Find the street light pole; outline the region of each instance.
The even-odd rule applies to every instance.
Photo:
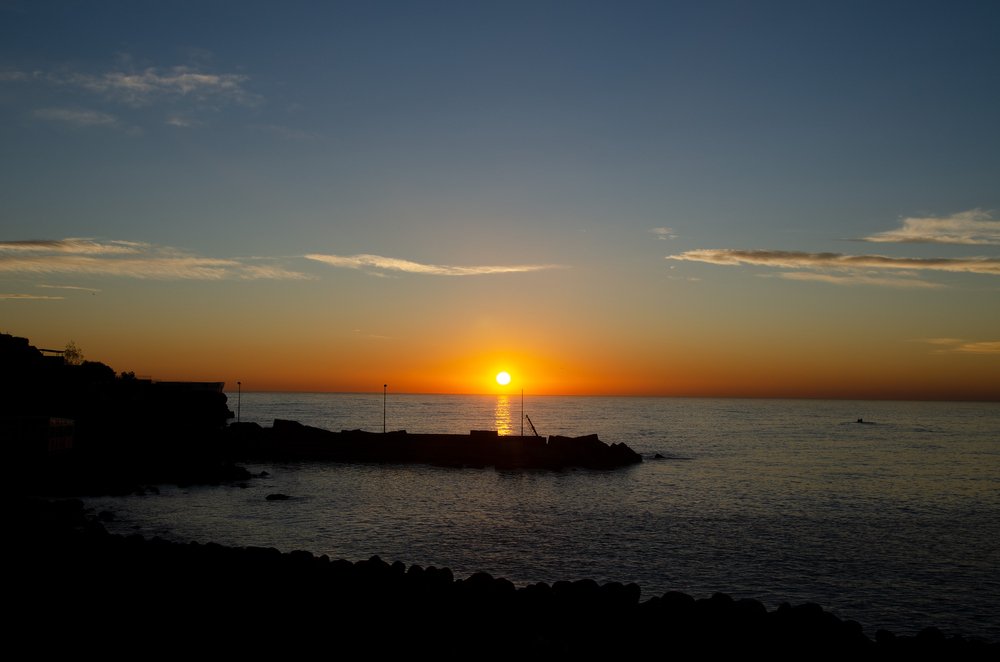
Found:
[[[386,432],[386,400],[387,384],[384,384],[383,389],[383,434],[387,433]]]
[[[241,405],[241,381],[237,381],[238,389],[238,396],[237,417],[237,422],[240,423]]]

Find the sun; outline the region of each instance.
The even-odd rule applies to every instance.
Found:
[[[511,382],[511,377],[509,373],[502,371],[496,375],[496,382],[500,385],[507,385]]]

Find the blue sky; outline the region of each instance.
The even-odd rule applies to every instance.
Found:
[[[99,312],[121,320],[150,297],[175,320],[190,303],[193,282],[223,300],[351,309],[366,335],[389,337],[384,309],[406,310],[415,301],[440,320],[480,315],[487,299],[506,315],[546,320],[550,337],[583,323],[597,310],[621,322],[600,329],[583,352],[633,375],[643,360],[617,354],[631,344],[657,356],[659,341],[689,349],[704,335],[747,356],[783,337],[794,346],[819,313],[873,310],[887,335],[877,340],[860,328],[827,332],[853,340],[843,354],[879,355],[894,341],[910,359],[923,338],[927,357],[945,347],[978,346],[976,376],[1000,339],[997,251],[1000,240],[1000,4],[993,2],[377,2],[355,3],[152,2],[2,2],[0,10],[0,290],[0,319],[5,330],[59,341],[64,335],[133,364],[140,356],[114,353],[124,334],[152,333],[126,322],[109,331],[83,308],[82,291],[120,297]],[[405,348],[441,356],[426,344],[444,332],[427,322]],[[666,357],[641,382],[672,383]],[[314,320],[287,310],[294,323],[348,324],[333,317]],[[743,327],[757,332],[728,338],[725,331]],[[494,320],[481,343],[497,342]],[[534,354],[555,352],[539,337]]]

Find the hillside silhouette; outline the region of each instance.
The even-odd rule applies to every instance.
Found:
[[[71,494],[75,493],[129,491],[135,483],[216,481],[232,472],[224,456],[219,433],[232,416],[221,384],[186,382],[161,382],[137,378],[131,373],[118,374],[110,366],[97,361],[69,360],[61,353],[39,350],[25,338],[0,333],[0,365],[5,366],[0,384],[0,431],[9,457],[22,468],[14,479],[33,491]]]

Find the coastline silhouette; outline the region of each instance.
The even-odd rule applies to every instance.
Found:
[[[34,580],[15,584],[7,597],[16,608],[10,620],[13,643],[42,640],[51,633],[51,621],[37,617],[55,605],[65,617],[48,648],[65,652],[107,645],[102,635],[113,637],[116,646],[144,650],[151,644],[171,652],[210,652],[231,654],[312,652],[347,646],[388,653],[464,655],[488,645],[491,654],[521,654],[645,656],[652,655],[761,654],[810,658],[829,655],[897,658],[994,659],[1000,648],[997,643],[947,636],[931,626],[912,636],[899,636],[881,629],[871,640],[854,621],[844,620],[814,603],[784,604],[770,611],[761,602],[718,593],[699,599],[674,590],[642,601],[640,586],[587,579],[515,586],[507,580],[480,571],[462,580],[448,569],[387,562],[376,556],[360,561],[333,560],[301,550],[283,553],[273,548],[171,543],[157,538],[112,535],[76,500],[51,501],[19,498],[7,526],[16,538],[11,563]]]
[[[640,587],[584,579],[516,587],[509,581],[480,572],[459,581],[449,570],[371,559],[354,563],[300,551],[284,554],[272,548],[230,548],[207,542],[185,545],[109,534],[102,525],[113,513],[86,513],[81,502],[22,496],[141,492],[157,499],[156,482],[220,482],[252,479],[249,472],[231,462],[233,436],[256,437],[257,451],[298,453],[327,447],[335,437],[354,453],[367,442],[380,449],[372,457],[392,457],[410,441],[427,442],[422,461],[434,452],[452,458],[453,443],[474,438],[492,453],[548,447],[584,448],[598,455],[615,453],[633,463],[628,446],[602,443],[596,436],[498,439],[496,434],[426,435],[331,432],[279,419],[272,429],[245,423],[226,427],[230,413],[222,390],[195,383],[141,381],[96,362],[67,363],[62,356],[46,357],[24,339],[0,334],[0,353],[13,378],[4,384],[2,418],[6,440],[33,442],[14,450],[21,469],[12,480],[13,567],[35,579],[15,586],[10,597],[19,608],[13,622],[18,636],[41,638],[51,624],[35,616],[55,604],[71,617],[64,630],[83,639],[113,623],[119,640],[137,645],[172,633],[170,646],[250,651],[260,649],[255,637],[237,638],[235,632],[269,632],[315,646],[334,635],[347,642],[378,641],[390,651],[460,652],[487,642],[497,651],[534,651],[560,654],[598,651],[610,654],[749,652],[812,655],[827,651],[845,654],[933,655],[994,660],[998,644],[947,636],[931,626],[912,638],[880,630],[872,641],[854,621],[842,620],[815,604],[783,605],[771,611],[755,600],[736,600],[722,593],[701,600],[675,591],[641,601]],[[272,492],[266,499],[283,502],[295,496]],[[72,445],[65,446],[66,421],[72,421]],[[47,421],[42,430],[22,423],[38,419]],[[516,452],[505,460],[516,466],[522,459]],[[219,611],[219,599],[234,608]],[[80,645],[71,636],[65,646]]]

